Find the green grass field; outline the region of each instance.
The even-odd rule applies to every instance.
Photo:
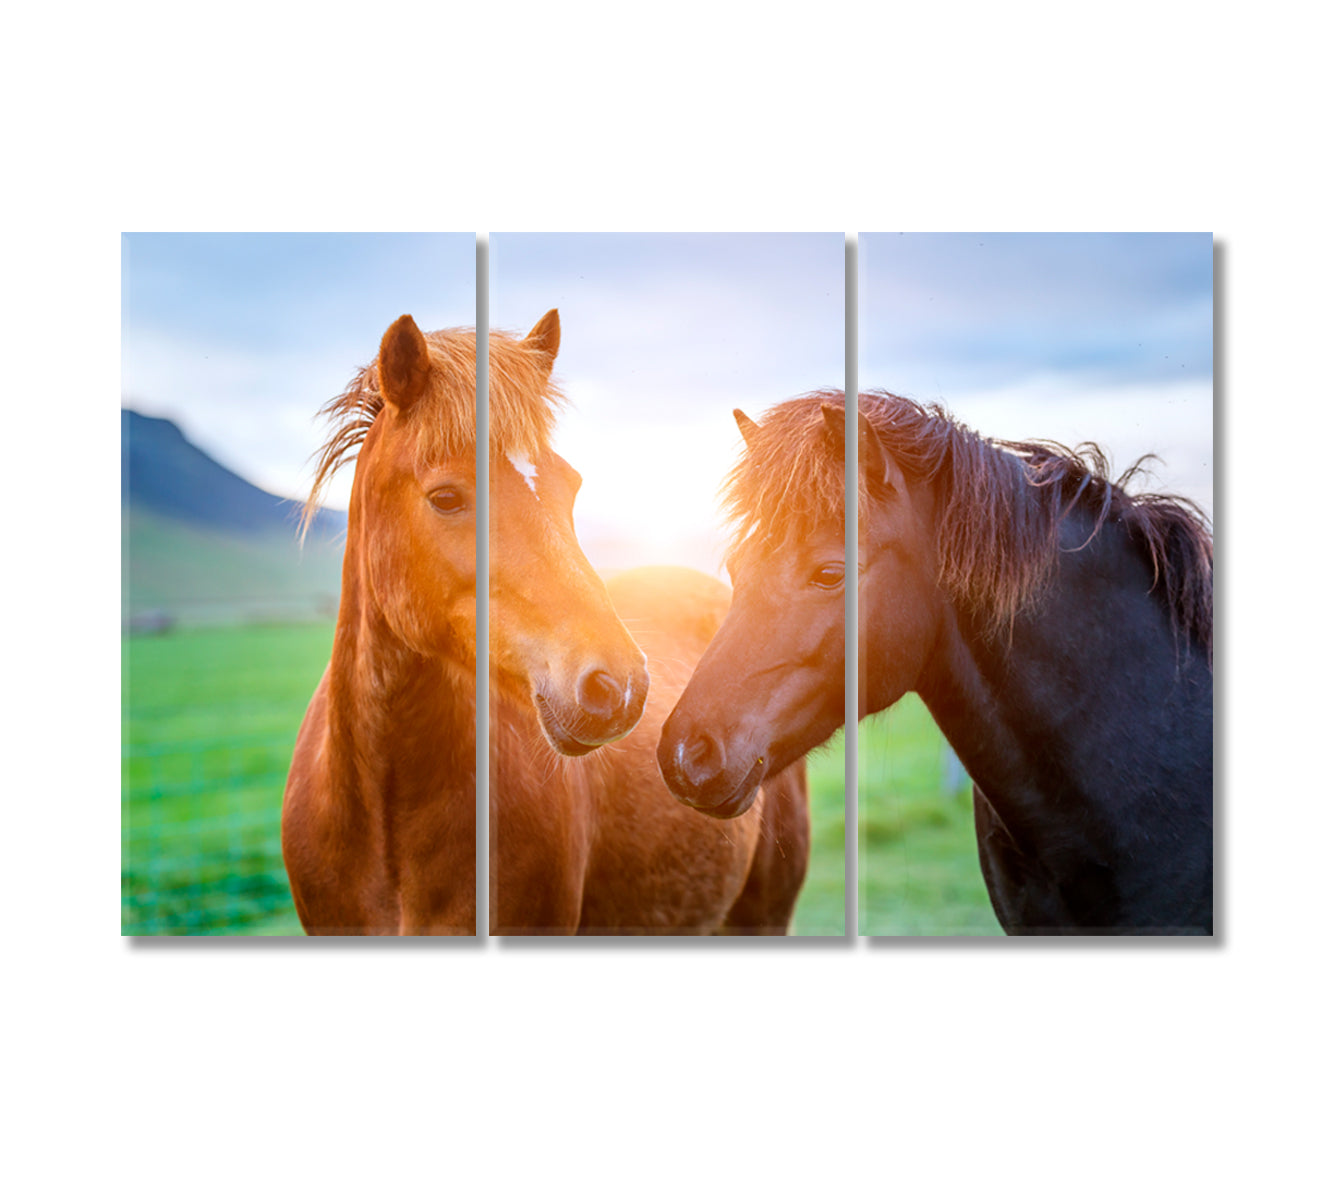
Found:
[[[281,797],[296,735],[307,704],[328,659],[334,630],[330,624],[180,630],[160,637],[135,637],[122,640],[122,932],[128,934],[300,934],[280,854]],[[835,935],[843,932],[843,754],[841,738],[811,759],[813,856],[793,931]]]
[[[845,751],[842,731],[830,743],[807,757],[807,773],[811,807],[811,857],[806,878],[793,919],[791,933],[798,935],[842,935],[845,931]]]
[[[298,726],[331,650],[333,626],[327,623],[175,631],[165,636],[128,638],[123,641],[122,860],[122,932],[129,934],[300,934],[282,863],[279,830],[282,792]],[[910,696],[890,713],[862,723],[859,733],[861,780],[860,931],[864,933],[999,933],[978,869],[966,780],[951,791],[944,788],[943,742],[921,705]],[[844,746],[841,734],[807,760],[812,800],[812,859],[792,929],[796,934],[833,935],[844,933]]]
[[[858,735],[859,931],[869,935],[1000,935],[1002,931],[991,908],[979,867],[972,811],[971,784],[957,767],[952,771],[947,745],[919,698],[910,694],[889,711],[860,722]]]
[[[328,658],[333,625],[255,626],[178,632],[159,637],[122,640],[122,932],[130,934],[179,933],[300,933],[281,859],[280,834],[281,797],[299,723]]]

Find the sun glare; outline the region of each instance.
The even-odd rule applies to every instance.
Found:
[[[731,463],[736,435],[718,421],[645,426],[628,437],[624,431],[607,432],[567,416],[557,434],[557,449],[583,475],[584,483],[575,507],[576,525],[582,547],[595,567],[607,571],[642,565],[685,565],[722,577],[721,555],[725,537],[717,502],[717,491]]]

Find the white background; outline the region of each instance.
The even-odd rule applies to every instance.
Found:
[[[828,3],[784,21],[775,7],[508,5],[502,9],[381,6],[343,17],[334,8],[240,3],[224,9],[142,5],[11,13],[5,74],[4,332],[7,374],[5,828],[7,1176],[16,1195],[965,1195],[1302,1195],[1327,1178],[1329,793],[1319,749],[1329,740],[1326,536],[1330,305],[1324,44],[1294,4],[1245,15],[1157,3],[1086,10],[1050,5],[932,8],[932,17]],[[643,945],[131,943],[118,937],[118,234],[123,230],[817,230],[828,229],[1212,229],[1218,237],[1219,936],[1213,945]]]

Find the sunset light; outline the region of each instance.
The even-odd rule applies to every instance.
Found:
[[[593,565],[604,572],[650,564],[688,565],[723,578],[722,553],[725,537],[717,502],[719,487],[742,448],[732,411],[739,407],[754,417],[792,395],[820,388],[842,388],[844,367],[843,240],[840,234],[760,235],[493,235],[491,239],[491,328],[523,332],[551,306],[559,309],[563,337],[554,373],[569,402],[559,419],[553,444],[585,479],[574,512],[581,543]]]

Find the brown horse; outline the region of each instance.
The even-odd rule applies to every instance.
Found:
[[[406,315],[384,333],[378,358],[324,409],[336,426],[321,455],[306,515],[309,522],[324,486],[341,464],[356,456],[339,613],[330,663],[313,697],[299,734],[284,799],[282,850],[302,927],[312,934],[476,933],[475,825],[476,605],[475,337],[472,330],[447,330],[424,336]]]
[[[550,446],[558,395],[548,376],[560,339],[554,311],[532,331],[548,353],[542,386],[513,387],[513,369],[493,335],[491,358],[490,505],[491,771],[491,927],[495,933],[785,933],[806,868],[809,849],[809,815],[803,762],[765,786],[751,817],[726,828],[679,805],[666,789],[655,764],[660,727],[729,606],[726,585],[698,572],[668,568],[634,570],[602,584],[575,541],[571,512],[580,477]],[[579,625],[580,611],[597,619]]]
[[[335,470],[356,456],[341,604],[332,657],[299,734],[283,808],[284,855],[299,916],[308,933],[471,933],[475,931],[476,497],[475,335],[468,329],[425,334],[405,315],[384,334],[378,359],[326,407],[336,426],[322,453],[306,517]],[[643,839],[679,835],[679,823],[641,814],[638,761],[651,765],[658,721],[644,734],[641,753],[595,749],[627,733],[641,717],[648,683],[643,653],[629,636],[574,539],[568,512],[579,477],[548,448],[559,393],[550,382],[560,329],[553,311],[524,340],[493,333],[489,346],[491,513],[497,547],[490,580],[495,743],[523,757],[512,763],[493,749],[493,886],[497,927],[572,929],[584,914],[601,929],[716,927],[732,919],[762,932],[786,925],[806,863],[805,797],[799,772],[770,790],[766,816],[742,837],[721,837],[706,827],[666,847]],[[672,654],[689,653],[689,629],[714,611],[701,601],[688,621],[679,607],[699,582],[690,581],[672,603],[682,643]],[[679,860],[695,870],[731,871],[724,881],[690,879],[714,904],[683,900]],[[649,608],[647,645],[669,624]],[[658,783],[660,808],[678,809]]]

